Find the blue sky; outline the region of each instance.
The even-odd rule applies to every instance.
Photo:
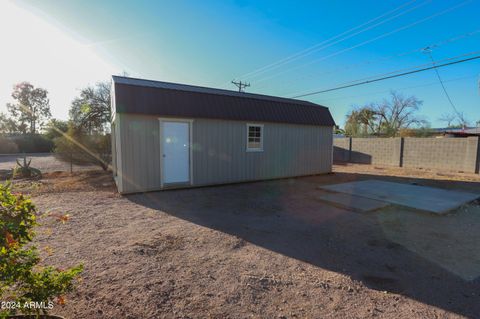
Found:
[[[10,56],[2,61],[11,71],[0,75],[0,112],[12,85],[21,78],[49,89],[54,117],[67,118],[70,101],[83,85],[108,79],[109,74],[127,72],[130,76],[199,85],[235,89],[230,82],[234,78],[251,82],[250,92],[291,97],[302,93],[334,87],[342,83],[429,63],[428,55],[417,50],[430,44],[441,43],[432,52],[434,59],[440,60],[480,51],[480,32],[468,34],[480,30],[480,1],[445,0],[439,1],[281,1],[58,1],[16,1],[7,5],[10,12],[7,18],[15,16],[17,28],[1,28],[17,43],[9,48]],[[353,106],[381,100],[392,90],[415,96],[424,101],[419,114],[436,127],[445,125],[438,120],[441,114],[453,112],[433,70],[414,75],[327,93],[310,96],[306,99],[329,107],[338,124],[343,125],[345,115]],[[479,89],[480,59],[438,70],[454,103],[472,123],[480,119],[480,100]],[[25,42],[17,39],[32,37],[40,43],[35,49],[22,48]],[[302,55],[297,54],[316,45],[316,49]],[[21,64],[23,69],[18,73],[13,66]],[[293,56],[287,63],[277,62]],[[325,42],[343,33],[341,37]]]

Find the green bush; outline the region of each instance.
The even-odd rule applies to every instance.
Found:
[[[27,134],[23,135],[17,135],[8,138],[18,146],[18,152],[25,153],[43,153],[52,152],[54,147],[53,141],[42,135],[38,134]]]
[[[35,234],[33,229],[37,224],[36,218],[37,214],[35,205],[27,198],[20,194],[12,194],[9,184],[0,184],[0,300],[8,303],[12,306],[0,309],[0,319],[19,313],[28,314],[46,314],[53,306],[54,300],[63,304],[63,295],[73,289],[74,280],[82,270],[81,265],[65,270],[56,269],[50,266],[39,266],[40,259],[36,247],[31,242]],[[41,303],[43,307],[34,308],[26,306],[32,302]]]
[[[0,137],[0,154],[8,154],[17,153],[19,152],[18,147],[11,139],[4,137]]]
[[[44,136],[50,140],[54,140],[55,138],[63,136],[63,133],[67,133],[69,125],[68,121],[64,121],[56,119],[51,119],[47,125],[46,126],[44,132]]]

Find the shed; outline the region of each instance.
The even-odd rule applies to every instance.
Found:
[[[120,193],[130,193],[169,189],[281,178],[328,173],[332,170],[332,144],[334,121],[328,108],[306,101],[203,87],[117,76],[113,76],[112,91],[112,164],[114,177]]]

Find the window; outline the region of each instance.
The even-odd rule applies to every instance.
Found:
[[[263,125],[253,124],[247,124],[247,151],[263,151]]]

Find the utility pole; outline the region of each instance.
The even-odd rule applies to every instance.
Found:
[[[235,82],[237,81],[232,80],[231,83],[238,87],[239,91],[240,92],[244,92],[244,90],[245,88],[250,86],[250,83],[243,82],[241,81]]]

